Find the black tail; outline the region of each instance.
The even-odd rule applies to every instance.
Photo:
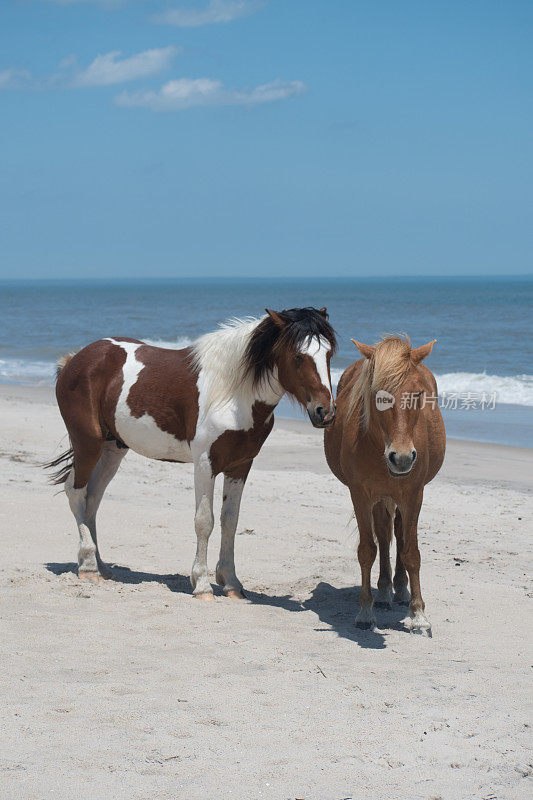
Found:
[[[65,483],[70,472],[73,467],[73,457],[74,455],[72,447],[71,447],[55,459],[42,465],[46,469],[50,469],[60,467],[50,476],[50,481],[52,485],[57,485]]]

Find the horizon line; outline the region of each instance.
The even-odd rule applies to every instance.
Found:
[[[153,276],[85,277],[0,277],[0,283],[20,284],[33,282],[50,283],[66,282],[82,284],[89,283],[180,282],[216,282],[220,283],[231,282],[302,282],[302,281],[323,283],[361,280],[368,281],[391,280],[452,280],[463,279],[467,280],[476,279],[480,280],[495,279],[513,280],[518,279],[533,279],[533,272],[505,274],[501,273],[432,275],[422,274],[412,274],[356,275],[350,276],[342,275],[325,277],[315,276],[310,277],[299,275],[267,276],[242,276],[238,275],[230,276],[211,275],[201,276]]]

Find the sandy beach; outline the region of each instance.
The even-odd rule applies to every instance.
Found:
[[[1,386],[0,521],[2,547],[0,781],[4,800],[58,798],[181,800],[340,800],[346,798],[373,800],[523,800],[531,791],[531,556],[533,450],[450,441],[444,468],[426,491],[419,532],[422,561],[422,587],[434,638],[410,636],[403,611],[377,611],[379,628],[362,632],[354,626],[358,591],[357,534],[348,493],[329,471],[324,458],[321,434],[308,424],[281,420],[254,464],[243,499],[236,544],[237,571],[247,593],[247,601],[230,601],[215,589],[216,602],[209,604],[192,599],[188,576],[194,554],[192,466],[151,462],[130,452],[104,498],[99,515],[99,541],[103,559],[111,565],[112,579],[96,586],[79,583],[76,573],[77,531],[65,497],[47,484],[47,475],[37,466],[66,446],[65,431],[51,390]],[[210,544],[210,569],[216,564],[219,536],[216,526]]]

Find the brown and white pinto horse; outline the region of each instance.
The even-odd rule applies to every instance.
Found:
[[[78,560],[80,578],[97,582],[104,569],[97,546],[96,514],[104,492],[129,448],[149,458],[174,462],[193,462],[196,503],[195,526],[198,545],[190,579],[195,595],[209,599],[213,596],[207,568],[207,544],[213,528],[213,497],[215,476],[224,473],[220,555],[215,576],[227,596],[242,597],[242,586],[235,573],[234,542],[242,491],[253,461],[273,427],[273,411],[285,392],[306,408],[314,427],[326,427],[336,416],[328,364],[337,344],[325,309],[302,308],[271,312],[259,319],[233,320],[180,351],[150,346],[138,340],[117,337],[99,340],[59,363],[56,393],[59,407],[70,437],[71,449],[46,466],[60,468],[54,476],[56,483],[65,482],[65,491],[78,526],[80,541]]]
[[[424,613],[425,607],[420,588],[420,555],[417,536],[417,522],[422,503],[424,486],[434,478],[442,464],[445,451],[445,429],[437,401],[437,388],[434,376],[421,362],[431,351],[435,341],[412,350],[407,337],[388,336],[373,347],[352,340],[364,357],[347,368],[339,382],[337,396],[337,415],[334,423],[325,433],[325,454],[331,470],[350,490],[360,536],[358,555],[362,577],[359,613],[355,621],[358,627],[369,628],[375,625],[371,587],[371,569],[377,553],[375,538],[379,546],[380,568],[376,606],[390,607],[391,600],[401,604],[410,603],[411,631],[431,635],[431,626]],[[397,551],[393,598],[389,550],[393,526],[397,544]],[[409,576],[411,597],[408,592],[406,569]]]

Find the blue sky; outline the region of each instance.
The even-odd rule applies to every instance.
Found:
[[[0,154],[2,189],[0,196],[0,277],[300,276],[311,277],[401,275],[518,274],[531,273],[533,2],[477,0],[364,0],[200,0],[2,0],[0,14]]]

